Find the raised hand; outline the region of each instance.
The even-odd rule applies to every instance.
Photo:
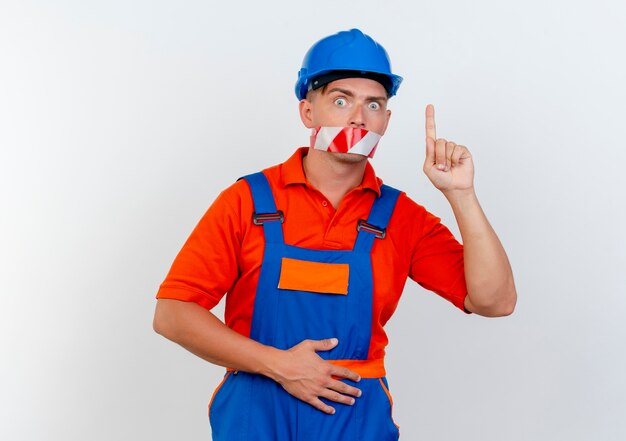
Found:
[[[426,155],[423,168],[424,172],[436,188],[444,192],[459,190],[469,190],[473,188],[474,167],[471,154],[466,147],[436,136],[435,113],[433,105],[429,104],[426,108]]]
[[[322,359],[316,352],[330,350],[338,344],[337,339],[327,339],[325,340],[305,340],[284,352],[285,358],[281,364],[281,369],[273,377],[287,392],[299,399],[328,414],[334,414],[336,410],[319,399],[322,398],[347,405],[354,405],[354,397],[362,395],[360,390],[335,378],[345,378],[356,382],[360,380],[360,376],[355,372],[343,367],[336,366]]]

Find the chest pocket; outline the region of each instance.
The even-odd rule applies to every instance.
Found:
[[[278,288],[283,290],[304,291],[328,294],[348,295],[349,270],[349,264],[345,263],[332,263],[316,262],[283,257],[281,263],[281,267]]]

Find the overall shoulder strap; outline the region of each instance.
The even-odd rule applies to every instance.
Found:
[[[381,194],[374,202],[369,215],[367,221],[359,220],[357,227],[359,232],[354,247],[354,251],[369,252],[376,238],[381,239],[385,239],[387,225],[395,207],[400,191],[384,184],[381,187]]]
[[[265,175],[261,171],[241,178],[246,180],[250,187],[252,195],[254,207],[254,211],[252,221],[255,225],[262,225],[264,229],[264,233],[266,242],[277,243],[284,243],[282,225],[284,220],[284,216],[283,212],[276,209],[275,201],[268,181]]]

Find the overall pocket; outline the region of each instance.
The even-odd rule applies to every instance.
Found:
[[[320,352],[321,358],[336,359],[349,358],[353,355],[349,343],[353,338],[354,312],[350,308],[353,295],[347,293],[351,266],[347,263],[333,263],[310,261],[283,257],[282,261],[276,295],[278,295],[272,344],[280,349],[288,349],[306,339],[318,340],[334,337],[340,340],[339,346],[330,351]]]
[[[223,378],[214,391],[209,402],[208,407],[208,414],[210,420],[211,414],[211,409],[214,401],[216,397],[222,388],[225,383],[232,373],[233,371],[228,370],[230,371],[227,371]]]
[[[278,288],[286,290],[306,291],[320,293],[346,295],[348,292],[349,270],[349,264],[345,263],[334,263],[316,262],[282,257],[280,277]]]
[[[388,399],[390,407],[390,412],[389,416],[391,420],[395,427],[399,430],[400,427],[395,422],[393,418],[393,399],[389,391],[387,383],[386,378],[382,377],[384,378],[379,378],[380,385],[382,389],[386,395]]]

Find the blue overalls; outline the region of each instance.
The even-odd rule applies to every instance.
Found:
[[[370,252],[376,237],[384,239],[385,230],[400,191],[385,185],[381,185],[381,196],[375,200],[367,221],[359,221],[359,231],[353,250],[315,250],[296,247],[283,243],[282,212],[277,211],[269,183],[262,172],[244,177],[251,187],[255,211],[254,222],[264,228],[265,250],[255,299],[250,338],[280,349],[288,349],[306,339],[318,340],[334,337],[338,338],[339,344],[331,350],[317,353],[325,360],[367,360],[371,334],[373,290],[373,282]],[[360,382],[343,381],[362,390],[362,394],[352,406],[324,401],[336,409],[336,414],[328,415],[297,399],[286,392],[281,385],[264,376],[230,370],[217,390],[210,404],[210,417],[213,439],[219,441],[288,441],[326,441],[343,440],[375,441],[398,440],[398,428],[392,420],[390,399],[385,378],[362,378]],[[338,265],[348,269],[346,295],[279,288],[286,260],[290,262],[314,262],[322,264]]]

